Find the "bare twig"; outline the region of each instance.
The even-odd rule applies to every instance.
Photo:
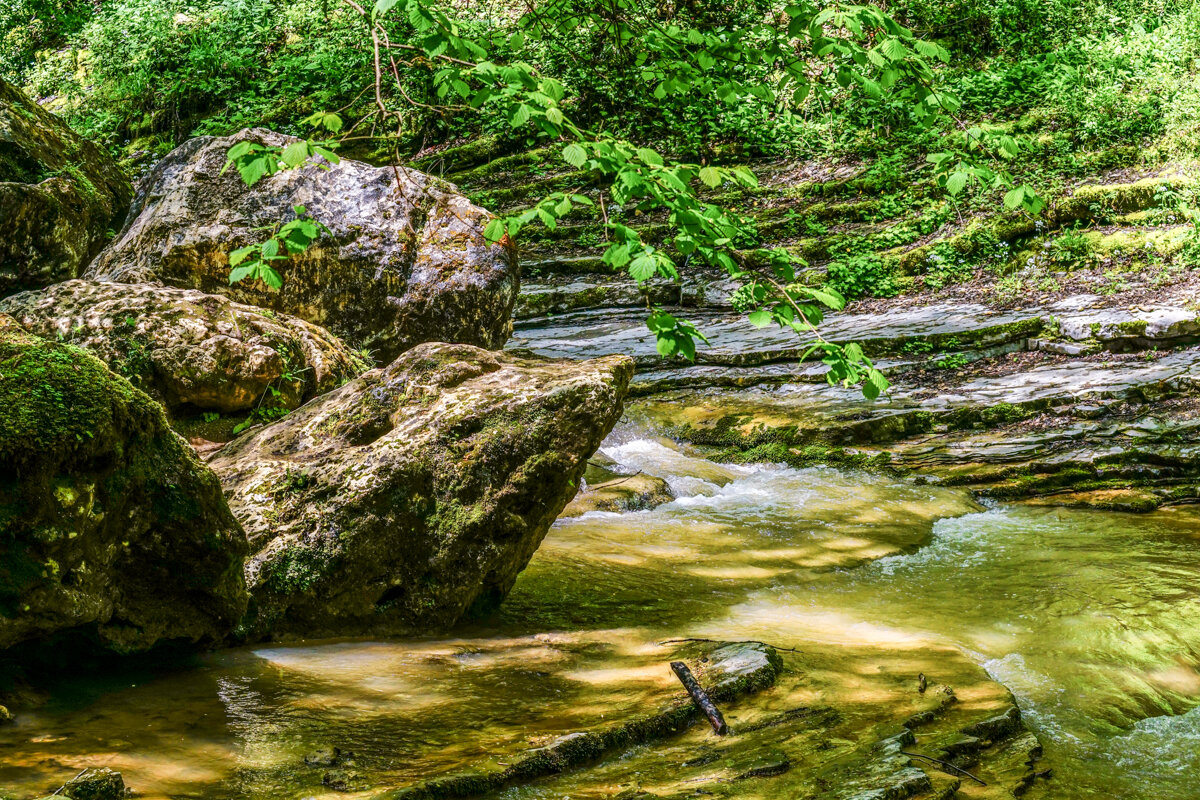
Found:
[[[671,644],[701,642],[705,643],[732,644],[760,644],[780,651],[800,653],[801,651],[797,649],[778,646],[773,644],[758,640],[738,640],[734,641],[692,637],[694,638],[682,638],[665,640],[657,643],[660,647]]]
[[[49,796],[57,796],[61,792],[73,781],[77,779],[89,771],[90,767],[86,767],[68,781],[61,786]]]
[[[984,781],[964,769],[946,761],[929,756],[905,751],[901,751],[902,754],[911,757],[923,759],[938,764],[975,781],[981,785],[988,785]]]

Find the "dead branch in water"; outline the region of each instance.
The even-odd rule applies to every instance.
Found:
[[[948,768],[975,781],[981,785],[988,785],[984,781],[969,772],[946,761],[925,755],[904,751],[900,751],[904,755],[927,760]]]
[[[722,715],[705,691],[701,688],[688,667],[682,661],[670,662],[670,667],[687,690],[696,706],[705,714],[717,735],[722,736],[728,734],[728,727]]]
[[[705,638],[680,638],[666,640],[656,643],[660,646],[671,644],[699,642],[723,644],[758,644],[769,647],[779,651],[799,653],[800,650],[793,648],[782,647],[758,640],[720,640]]]

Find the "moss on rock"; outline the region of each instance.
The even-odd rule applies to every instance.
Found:
[[[0,649],[75,629],[119,652],[143,650],[163,640],[213,641],[230,630],[246,605],[246,591],[240,568],[247,548],[244,532],[230,514],[215,477],[167,425],[163,411],[152,400],[81,349],[31,336],[8,317],[0,315]]]
[[[97,254],[127,210],[132,194],[130,184],[117,165],[100,149],[76,135],[66,125],[9,84],[0,79],[0,296],[16,291],[37,288],[76,276],[89,260]]]

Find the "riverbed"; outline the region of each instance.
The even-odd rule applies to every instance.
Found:
[[[1196,799],[1200,760],[1200,514],[1185,506],[1144,515],[1007,504],[978,505],[967,493],[885,474],[764,464],[727,466],[627,422],[611,435],[601,450],[624,470],[666,478],[677,499],[651,510],[620,513],[594,512],[558,521],[498,614],[448,636],[392,641],[331,641],[262,645],[209,654],[177,669],[114,677],[78,676],[60,685],[49,702],[0,729],[0,783],[21,800],[47,794],[86,766],[110,766],[144,798],[286,798],[347,796],[321,783],[328,771],[305,763],[305,757],[333,747],[352,754],[353,796],[366,796],[473,765],[495,763],[564,734],[620,719],[677,690],[661,642],[672,638],[754,639],[828,659],[826,684],[852,686],[836,702],[869,708],[872,685],[863,665],[900,655],[927,661],[930,680],[970,673],[1008,688],[1043,745],[1050,778],[1035,785],[1030,797]],[[655,768],[633,754],[621,768],[645,783]],[[522,790],[521,797],[562,796],[562,785]],[[778,797],[793,797],[794,784],[781,782]]]

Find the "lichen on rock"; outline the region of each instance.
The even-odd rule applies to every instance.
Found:
[[[74,636],[122,653],[144,650],[166,639],[208,643],[225,636],[245,610],[246,590],[241,568],[247,549],[246,536],[226,505],[216,478],[169,427],[161,407],[82,349],[29,335],[9,317],[0,315],[0,649],[57,636]]]
[[[244,629],[247,636],[405,633],[442,628],[471,613],[486,610],[504,597],[559,513],[575,493],[587,461],[618,418],[632,370],[631,360],[617,356],[580,363],[500,354],[465,345],[422,344],[395,360],[216,452],[211,461],[255,551],[246,568],[253,602]]]
[[[75,277],[107,240],[111,228],[119,225],[133,194],[128,181],[114,161],[96,146],[78,136],[62,122],[0,78],[0,223],[0,296]]]
[[[227,295],[237,301],[293,315],[328,329],[356,348],[370,348],[384,364],[409,347],[427,341],[461,342],[489,348],[502,347],[511,330],[510,318],[520,282],[514,248],[486,241],[482,232],[491,215],[471,203],[450,184],[411,169],[374,167],[344,158],[337,166],[315,165],[279,172],[247,188],[232,168],[223,172],[230,147],[245,140],[280,147],[296,140],[261,128],[222,138],[198,137],[178,147],[139,182],[127,224],[89,268],[85,277],[128,283],[158,282]],[[301,254],[295,254],[281,267],[285,282],[278,293],[257,282],[229,283],[229,252],[264,240],[263,229],[295,217],[293,207],[301,205],[330,231]]]
[[[366,369],[365,360],[327,331],[296,318],[237,303],[224,296],[169,287],[74,280],[0,300],[0,313],[8,313],[34,334],[79,345],[171,409],[184,406],[228,412],[244,411],[265,403],[282,408],[294,408],[305,400],[345,383]]]

